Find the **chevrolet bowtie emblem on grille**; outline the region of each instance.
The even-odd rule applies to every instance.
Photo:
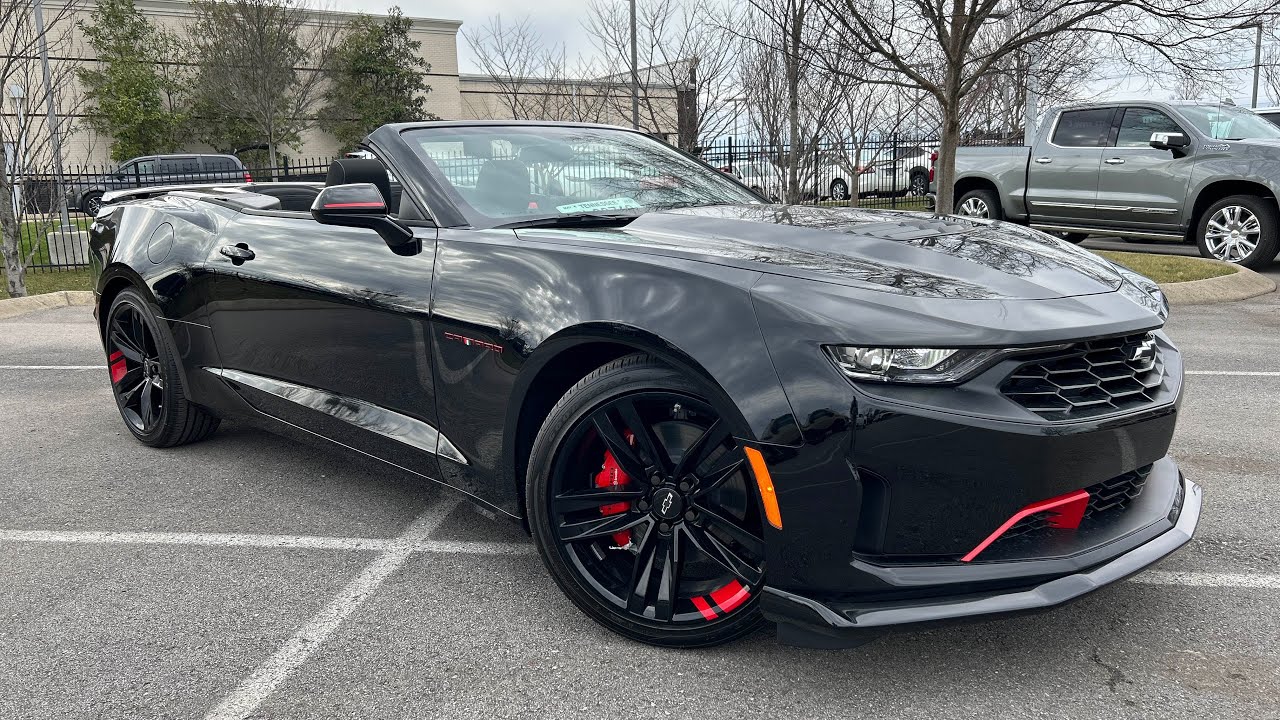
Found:
[[[1133,350],[1130,362],[1145,367],[1153,364],[1156,358],[1157,346],[1153,338],[1147,338]]]

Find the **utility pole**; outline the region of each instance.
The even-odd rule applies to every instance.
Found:
[[[631,66],[631,97],[633,129],[639,129],[639,87],[638,64],[637,33],[637,0],[629,0],[630,10],[630,44]]]
[[[1255,61],[1254,65],[1252,99],[1251,106],[1255,110],[1258,106],[1259,86],[1262,44],[1263,28],[1261,23],[1257,23],[1256,28]]]
[[[59,202],[62,226],[67,229],[71,226],[65,199],[65,180],[63,168],[55,98],[52,85],[45,28],[42,7],[42,0],[33,0],[32,6],[46,97],[47,121],[57,180],[57,197]]]

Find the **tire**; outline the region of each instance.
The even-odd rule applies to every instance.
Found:
[[[113,395],[126,426],[136,439],[150,447],[172,447],[205,439],[217,429],[220,419],[186,400],[175,353],[165,334],[161,332],[145,298],[136,290],[129,288],[120,292],[113,301],[107,317],[104,345],[108,360]]]
[[[103,195],[101,191],[95,191],[89,193],[82,198],[80,205],[80,211],[91,216],[95,216],[100,208]]]
[[[1079,244],[1088,238],[1090,234],[1075,232],[1066,232],[1059,235],[1065,241],[1075,244]]]
[[[532,536],[549,573],[568,598],[593,620],[622,635],[641,642],[666,647],[704,647],[730,642],[752,632],[763,623],[757,604],[764,577],[762,513],[754,482],[749,482],[742,448],[734,438],[743,436],[744,428],[716,409],[704,387],[651,357],[636,353],[599,367],[572,387],[553,408],[536,437],[530,459],[525,494]],[[695,463],[687,468],[671,462],[670,448],[678,444]],[[671,592],[664,594],[672,569],[676,579]]]
[[[912,172],[910,179],[910,183],[906,192],[906,195],[914,197],[921,197],[927,194],[928,190],[928,183],[927,174],[922,172]]]
[[[843,179],[837,178],[830,183],[830,198],[834,201],[844,201],[850,199],[849,189],[847,184]]]
[[[1275,202],[1254,195],[1235,195],[1220,200],[1208,207],[1198,220],[1196,231],[1197,245],[1202,256],[1236,264],[1253,269],[1259,269],[1271,264],[1280,249],[1280,219]]]
[[[1003,215],[998,196],[994,190],[983,188],[979,188],[964,193],[956,203],[955,214],[963,216],[985,218],[993,220],[1003,220]]]

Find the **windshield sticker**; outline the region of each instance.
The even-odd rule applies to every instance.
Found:
[[[643,206],[632,198],[620,197],[614,198],[556,206],[557,211],[564,214],[594,212],[600,211],[638,209]]]

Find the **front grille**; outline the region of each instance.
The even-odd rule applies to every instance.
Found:
[[[1070,349],[1047,358],[1026,363],[1014,370],[1001,386],[1001,392],[1010,399],[1030,411],[1048,420],[1076,420],[1141,408],[1154,402],[1165,380],[1164,362],[1154,336],[1149,332],[1125,336],[1093,340],[1075,344]]]
[[[1123,512],[1133,500],[1139,496],[1152,469],[1151,464],[1085,488],[1089,496],[1089,501],[1082,520],[1082,524],[1101,516]],[[1001,541],[1046,530],[1055,530],[1049,523],[1054,514],[1052,511],[1042,511],[1023,518],[1012,526],[999,537]]]

